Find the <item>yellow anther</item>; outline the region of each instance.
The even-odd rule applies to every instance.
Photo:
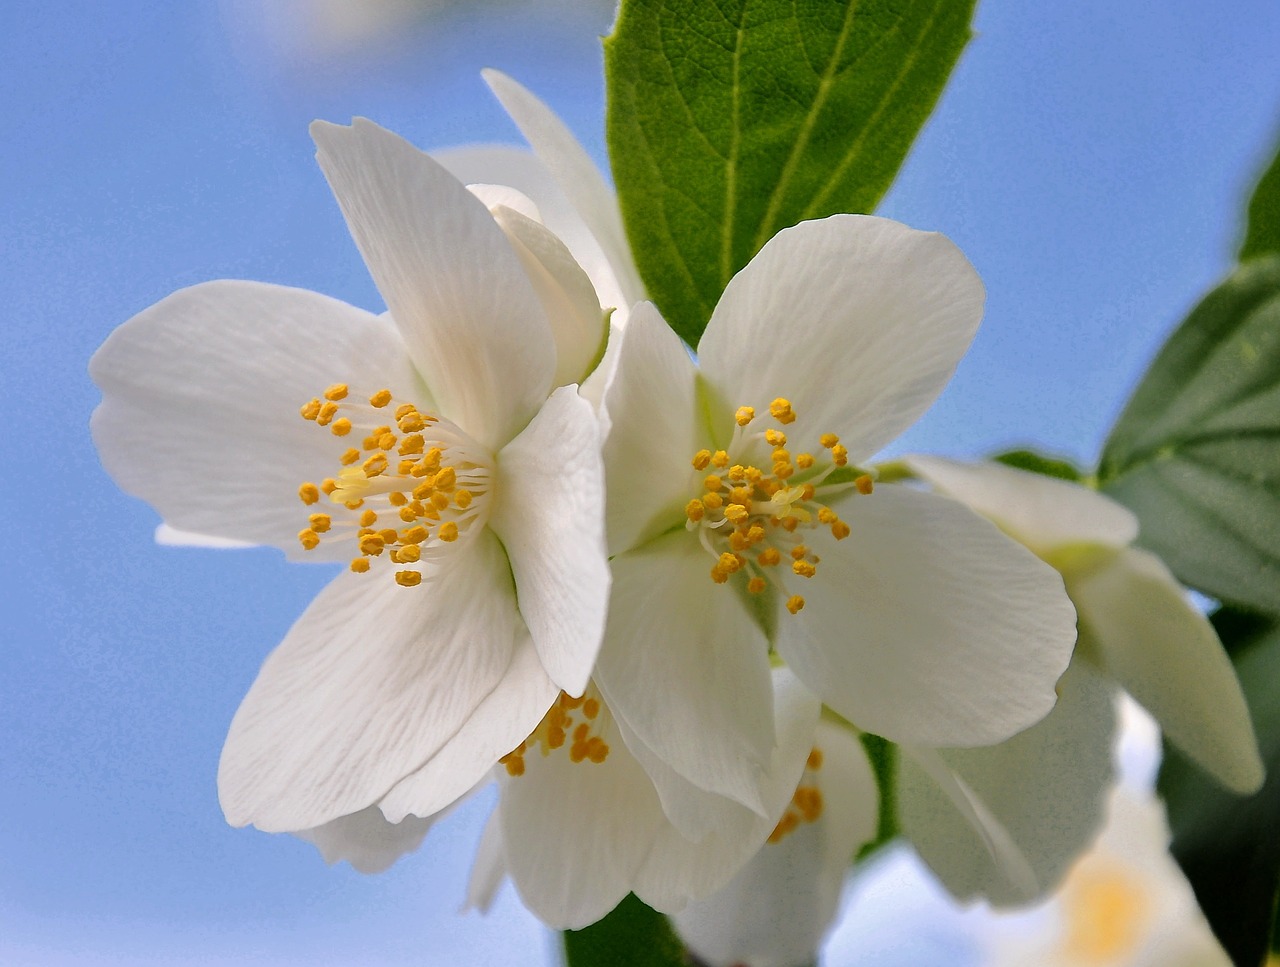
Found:
[[[789,463],[775,463],[773,470],[774,476],[781,480],[789,479],[795,472],[795,467]]]
[[[349,466],[360,460],[361,456],[361,451],[354,448],[348,448],[340,458],[340,463],[345,466]]]
[[[804,598],[798,595],[793,595],[786,601],[786,608],[793,615],[799,612],[803,608],[805,603]]]
[[[424,446],[424,442],[423,438],[420,434],[414,433],[404,438],[401,442],[398,448],[398,453],[402,455],[415,454],[422,453]]]
[[[339,401],[347,397],[349,390],[348,385],[341,383],[330,385],[324,394],[325,398],[330,401]]]
[[[745,507],[749,508],[752,501],[752,492],[751,488],[743,487],[735,487],[730,490],[729,498],[731,502],[743,505]]]
[[[831,449],[839,443],[839,437],[836,435],[831,433],[827,433],[822,435],[819,439],[820,444],[827,449]]]
[[[745,468],[745,474],[747,482],[754,486],[759,486],[762,482],[764,478],[763,471],[753,466],[749,466]]]
[[[741,465],[734,465],[728,469],[727,476],[729,480],[736,482],[741,482],[745,480],[747,475],[747,468]]]
[[[836,466],[845,466],[848,462],[848,450],[841,444],[837,444],[831,448],[832,459]]]
[[[437,489],[447,492],[453,489],[456,485],[456,470],[452,467],[444,467],[437,473],[434,485]]]
[[[807,822],[812,822],[819,818],[823,810],[823,800],[820,790],[811,786],[802,786],[796,789],[793,800],[803,819]]]
[[[583,713],[588,720],[593,720],[598,716],[600,709],[600,702],[595,698],[587,698],[584,702],[582,709]]]
[[[725,518],[735,523],[745,520],[749,517],[749,509],[741,504],[733,503],[727,506],[724,511]]]
[[[347,501],[343,502],[343,504],[347,509],[354,510],[360,508],[364,503],[363,499],[356,499]]]
[[[797,516],[788,516],[783,518],[779,521],[780,527],[792,534],[798,527],[801,521]]]
[[[836,540],[842,540],[847,537],[851,532],[849,525],[842,520],[836,520],[831,525],[831,533]]]
[[[801,560],[805,558],[808,553],[808,549],[804,544],[799,544],[791,549],[790,554],[793,560]]]
[[[365,557],[359,557],[352,560],[350,564],[350,571],[357,573],[365,573],[369,571],[370,567],[370,561]]]
[[[784,425],[792,423],[796,418],[790,402],[784,398],[776,398],[770,405],[770,413],[773,418]]]
[[[420,560],[421,554],[420,546],[415,544],[411,544],[399,548],[399,560],[403,563],[414,563]]]
[[[377,513],[371,509],[366,509],[359,518],[359,522],[362,527],[371,527],[377,521],[378,517]]]
[[[786,434],[776,429],[770,428],[765,431],[765,438],[767,443],[773,447],[784,447],[787,442]]]
[[[406,545],[413,544],[419,544],[428,538],[428,533],[425,527],[419,525],[407,529],[400,534],[400,539],[401,543]]]
[[[380,475],[386,471],[388,463],[387,458],[382,453],[377,453],[363,462],[362,468],[366,476],[371,478]]]
[[[795,813],[788,811],[781,819],[773,831],[768,838],[768,843],[777,843],[794,830],[800,823],[799,817]]]
[[[404,493],[400,492],[393,492],[388,495],[388,500],[393,506],[402,507],[408,502],[408,499]]]
[[[393,397],[389,389],[381,389],[370,396],[369,401],[373,407],[380,408],[387,406]]]
[[[757,576],[750,579],[747,586],[749,593],[754,594],[760,594],[766,589],[766,581],[762,578]]]
[[[396,583],[404,587],[411,587],[416,586],[421,583],[422,576],[420,572],[409,570],[396,571],[395,577]]]
[[[731,572],[723,570],[718,563],[710,570],[710,575],[714,583],[719,584],[723,584],[727,582]]]
[[[404,506],[399,509],[399,515],[401,520],[407,523],[412,523],[419,518],[412,506]]]
[[[470,491],[463,489],[458,489],[453,496],[454,502],[457,507],[464,510],[472,503],[473,496]]]
[[[747,540],[752,544],[756,544],[765,539],[765,532],[763,526],[754,523],[748,530],[746,534]]]
[[[320,498],[320,492],[314,483],[306,482],[299,486],[298,494],[300,499],[304,504],[311,505],[317,503]]]
[[[581,707],[585,701],[585,696],[571,696],[562,691],[558,697],[558,705],[562,708],[572,710]]]
[[[406,476],[410,475],[415,465],[415,461],[411,459],[402,459],[397,466],[397,473],[401,476]]]
[[[712,455],[711,462],[714,466],[723,469],[729,465],[729,458],[727,452],[722,450],[718,450]]]
[[[823,762],[823,755],[822,750],[815,746],[811,750],[806,763],[806,768],[815,771],[821,769]]]
[[[309,521],[311,530],[318,534],[324,533],[330,530],[332,523],[331,516],[322,513],[310,514]]]
[[[410,413],[418,412],[415,405],[411,403],[404,403],[397,407],[394,413],[395,420],[398,420]]]
[[[337,488],[337,481],[333,478],[325,478],[322,483],[319,489],[326,495],[331,495]]]
[[[384,541],[378,534],[367,534],[359,539],[358,545],[362,554],[376,556],[381,554],[384,547]]]
[[[789,463],[791,458],[791,453],[782,447],[779,447],[772,452],[772,462],[775,466],[780,463]]]
[[[801,469],[810,469],[814,464],[814,458],[811,453],[799,453],[795,459],[796,466]]]
[[[749,406],[740,406],[735,413],[735,421],[738,426],[746,426],[755,418],[755,411],[753,407]]]
[[[307,550],[313,549],[319,545],[320,539],[317,533],[310,527],[299,532],[298,537],[300,544]]]
[[[379,437],[377,445],[380,450],[388,451],[395,447],[398,438],[393,434],[389,432],[383,434]]]
[[[722,489],[724,485],[722,478],[719,475],[713,474],[704,478],[703,485],[706,491],[711,492],[716,492]]]
[[[452,542],[457,540],[459,535],[457,524],[452,521],[446,521],[438,527],[437,536],[441,541],[448,542]]]
[[[702,503],[705,509],[710,510],[718,510],[723,506],[724,501],[721,495],[713,492],[705,494],[702,499]]]
[[[384,544],[393,544],[398,540],[399,536],[397,531],[393,528],[386,528],[378,531],[378,535],[383,540]]]
[[[300,408],[300,414],[305,420],[314,421],[319,414],[322,404],[321,399],[314,398]]]
[[[817,516],[819,521],[824,524],[829,524],[839,519],[836,512],[825,506],[819,509]]]
[[[427,498],[433,493],[433,481],[427,480],[414,487],[411,493],[416,500],[422,500]]]
[[[740,552],[746,549],[751,545],[745,534],[736,530],[729,534],[729,547],[735,552]]]
[[[720,555],[717,566],[729,573],[734,573],[742,567],[737,556],[733,553],[725,552]]]
[[[860,494],[867,495],[871,494],[874,489],[874,483],[873,479],[870,475],[864,474],[856,478],[854,482],[856,488]]]
[[[317,425],[326,426],[332,421],[338,410],[338,404],[331,402],[327,402],[322,404],[316,418]]]
[[[710,464],[712,455],[709,450],[704,449],[697,452],[692,459],[692,466],[697,470],[705,470]]]
[[[516,777],[523,775],[525,771],[525,765],[523,756],[513,754],[506,756],[499,760],[504,766],[509,776]]]
[[[419,413],[415,411],[402,416],[397,421],[397,425],[402,432],[409,433],[413,433],[422,430],[427,424],[425,418]]]
[[[816,567],[810,562],[803,560],[794,560],[792,567],[793,572],[799,576],[807,578],[813,577],[816,573]]]
[[[433,493],[430,498],[430,505],[437,511],[442,511],[448,508],[450,504],[450,497],[446,494],[438,491]]]
[[[762,551],[757,557],[757,563],[762,566],[768,567],[777,565],[781,559],[781,554],[777,548],[769,547]]]
[[[705,513],[703,502],[697,499],[693,499],[688,502],[685,508],[685,513],[688,520],[695,522],[702,520]]]

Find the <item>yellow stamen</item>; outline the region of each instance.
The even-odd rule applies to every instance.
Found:
[[[746,426],[755,418],[755,411],[753,407],[749,406],[740,406],[735,413],[735,421],[738,426]]]
[[[395,579],[398,584],[404,587],[410,587],[417,586],[422,581],[422,576],[420,572],[408,570],[396,571]]]

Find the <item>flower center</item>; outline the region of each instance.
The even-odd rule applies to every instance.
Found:
[[[805,534],[824,528],[837,541],[849,536],[850,528],[823,500],[852,488],[864,496],[873,492],[873,479],[864,473],[837,481],[830,480],[834,471],[848,466],[848,453],[835,434],[825,433],[817,439],[824,453],[821,463],[812,452],[794,453],[787,449],[789,436],[779,428],[796,422],[796,415],[787,399],[777,398],[769,407],[770,417],[779,426],[753,431],[746,429],[757,419],[754,407],[740,406],[735,413],[736,429],[729,450],[701,450],[691,458],[693,469],[707,474],[700,482],[701,495],[689,501],[685,509],[688,530],[696,530],[703,545],[716,560],[709,574],[715,583],[724,584],[737,572],[747,575],[747,590],[753,594],[763,593],[782,561],[789,560],[791,573],[805,579],[815,576],[820,559],[804,541]],[[759,451],[761,441],[771,449],[768,471],[749,462],[734,462],[729,453]],[[803,597],[794,593],[785,603],[792,615],[805,606]]]
[[[818,774],[823,762],[823,752],[814,745],[808,757],[805,770],[789,805],[773,831],[768,838],[767,843],[777,843],[804,823],[811,823],[817,820],[822,814],[824,806],[822,794],[816,783]]]
[[[407,566],[395,572],[395,582],[408,588],[420,584],[424,575],[417,567],[441,558],[449,546],[484,527],[493,475],[490,454],[448,420],[420,412],[413,403],[402,403],[390,411],[394,396],[384,388],[363,399],[352,399],[347,384],[336,384],[301,407],[301,416],[339,437],[360,441],[360,446],[350,446],[338,456],[336,476],[325,478],[319,486],[308,481],[299,486],[299,497],[308,507],[318,504],[323,494],[336,506],[334,513],[314,512],[297,538],[307,551],[331,541],[350,540],[359,551],[349,564],[352,572],[368,572],[374,559]]]
[[[567,745],[570,761],[576,763],[585,762],[602,763],[607,757],[611,748],[600,735],[610,718],[594,686],[590,685],[582,697],[574,698],[562,692],[534,731],[515,749],[499,760],[505,767],[508,775],[515,777],[525,774],[525,755],[535,746],[544,757]]]

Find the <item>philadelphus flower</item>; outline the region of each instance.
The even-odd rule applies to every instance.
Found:
[[[1248,711],[1235,672],[1212,626],[1188,600],[1184,590],[1158,557],[1131,545],[1138,533],[1138,521],[1126,507],[1083,486],[994,463],[967,463],[915,455],[904,463],[937,491],[967,503],[1060,571],[1079,615],[1079,658],[1126,690],[1157,719],[1166,737],[1229,789],[1242,794],[1256,791],[1263,781],[1264,771]]]
[[[903,742],[927,745],[996,743],[1048,714],[1074,641],[1074,613],[1053,570],[956,501],[897,485],[877,485],[861,465],[920,415],[941,391],[973,336],[982,313],[983,287],[969,263],[947,239],[875,217],[839,215],[779,232],[729,283],[697,348],[697,363],[648,304],[634,308],[621,340],[616,370],[605,394],[608,530],[614,580],[606,635],[595,674],[602,695],[629,734],[631,751],[648,764],[653,759],[689,784],[764,814],[756,788],[775,739],[768,679],[771,648],[834,711],[860,728]],[[701,815],[655,777],[670,819],[693,839],[701,832]]]
[[[266,662],[232,722],[219,771],[219,794],[229,822],[275,831],[306,831],[325,850],[358,841],[361,868],[385,867],[407,837],[421,839],[427,821],[414,819],[385,837],[380,806],[427,817],[465,793],[535,729],[559,695],[584,695],[602,632],[609,579],[603,537],[603,481],[595,413],[573,388],[598,359],[605,335],[605,317],[588,279],[524,197],[506,188],[465,187],[409,143],[365,120],[350,126],[312,125],[319,161],[390,313],[378,316],[315,293],[250,282],[213,282],[177,292],[113,332],[90,365],[104,396],[92,426],[104,464],[125,490],[147,500],[178,531],[281,547],[294,559],[347,562],[348,568],[317,597]]]

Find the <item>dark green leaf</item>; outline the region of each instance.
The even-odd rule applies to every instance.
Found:
[[[860,738],[873,769],[880,795],[880,805],[877,831],[874,840],[861,848],[856,859],[861,861],[894,839],[899,833],[897,813],[898,757],[898,747],[882,737],[865,732]]]
[[[1082,475],[1079,469],[1072,463],[1066,459],[1050,457],[1028,449],[1015,449],[998,454],[992,458],[997,462],[1020,469],[1060,479],[1076,482],[1081,481]]]
[[[1256,795],[1241,799],[1222,790],[1167,742],[1158,788],[1166,800],[1174,836],[1171,850],[1186,874],[1213,929],[1237,966],[1260,967],[1272,932],[1277,889],[1280,884],[1280,736],[1280,624],[1228,609],[1221,609],[1214,617],[1215,626],[1231,654],[1248,700],[1269,778]]]
[[[1103,491],[1131,508],[1140,519],[1139,543],[1158,553],[1183,582],[1218,599],[1273,614],[1280,614],[1280,256],[1265,256],[1240,268],[1198,305],[1160,352],[1113,429],[1102,456],[1098,477]]]
[[[1280,153],[1278,153],[1260,179],[1249,204],[1246,236],[1240,251],[1240,261],[1246,261],[1263,255],[1280,253]]]
[[[629,895],[605,918],[582,930],[564,932],[563,936],[567,967],[683,967],[687,964],[682,945],[674,933],[666,917],[650,908],[633,895]]]
[[[695,345],[726,283],[776,232],[801,220],[842,212],[870,212],[888,189],[970,35],[973,0],[828,0],[800,3],[789,0],[630,0],[623,2],[614,34],[605,41],[608,146],[625,224],[638,266],[650,294],[674,329]]]

